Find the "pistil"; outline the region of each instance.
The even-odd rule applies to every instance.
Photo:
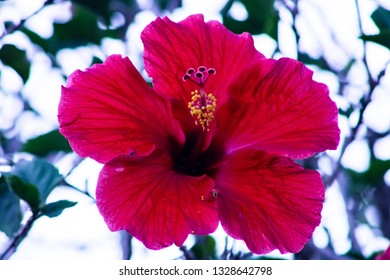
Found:
[[[194,68],[189,68],[183,78],[184,81],[191,81],[199,86],[199,90],[191,91],[191,100],[188,104],[188,107],[192,116],[196,117],[195,125],[201,125],[203,131],[209,131],[209,126],[210,122],[214,119],[214,113],[216,108],[216,104],[217,100],[213,94],[205,92],[204,86],[210,76],[216,73],[215,69],[211,68],[207,68],[204,66],[199,66],[196,72]]]

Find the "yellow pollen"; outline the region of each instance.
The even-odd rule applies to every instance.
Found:
[[[190,110],[191,115],[196,117],[197,119],[195,122],[196,125],[201,124],[203,131],[209,131],[208,127],[210,122],[214,119],[214,113],[216,106],[217,100],[214,95],[210,93],[206,95],[202,88],[200,94],[198,90],[191,92],[192,97],[190,102],[188,103],[188,107]]]

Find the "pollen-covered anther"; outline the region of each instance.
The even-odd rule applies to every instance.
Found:
[[[217,100],[214,95],[210,93],[206,95],[201,89],[201,93],[196,89],[194,92],[191,92],[192,97],[190,102],[188,103],[188,107],[190,110],[191,115],[196,117],[197,119],[195,122],[196,125],[201,124],[203,131],[209,131],[209,126],[210,122],[214,119],[214,113],[216,106]]]

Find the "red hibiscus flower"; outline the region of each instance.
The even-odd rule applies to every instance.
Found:
[[[390,260],[390,244],[389,246],[386,251],[385,251],[381,253],[374,258],[377,260]]]
[[[235,35],[216,21],[205,22],[202,15],[194,15],[178,23],[160,17],[147,26],[141,35],[145,47],[144,58],[146,72],[153,80],[153,89],[148,85],[129,60],[118,55],[111,56],[102,64],[72,74],[63,88],[59,109],[60,132],[66,136],[75,152],[84,157],[90,157],[101,163],[105,164],[99,176],[96,194],[98,208],[111,231],[125,230],[144,243],[147,248],[158,249],[175,244],[180,247],[190,234],[205,235],[215,231],[219,222],[230,237],[244,241],[252,252],[263,255],[277,248],[281,253],[300,251],[320,221],[324,195],[324,186],[318,172],[304,169],[294,161],[328,149],[335,149],[339,141],[339,130],[337,124],[337,108],[331,100],[326,86],[312,80],[312,72],[301,63],[291,59],[267,59],[254,48],[253,39],[249,34]]]

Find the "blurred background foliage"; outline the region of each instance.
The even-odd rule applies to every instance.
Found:
[[[332,83],[331,94],[339,106],[340,124],[343,133],[339,149],[335,152],[324,153],[301,162],[306,168],[318,169],[322,175],[327,188],[337,188],[343,200],[346,227],[348,244],[347,249],[340,249],[325,220],[320,227],[325,242],[320,245],[312,239],[300,253],[288,257],[298,259],[371,259],[390,241],[390,158],[389,123],[379,130],[369,125],[376,120],[366,121],[366,112],[373,100],[374,95],[388,95],[383,100],[390,100],[387,68],[389,63],[390,33],[390,15],[389,4],[367,0],[350,1],[356,18],[344,20],[354,22],[356,26],[356,42],[361,50],[359,55],[348,55],[343,44],[336,36],[337,30],[332,29],[329,16],[322,19],[322,26],[335,52],[329,52],[323,40],[314,33],[311,39],[318,48],[310,52],[304,43],[309,35],[303,23],[308,14],[316,9],[313,3],[312,11],[300,7],[309,0],[227,0],[219,11],[220,20],[234,33],[249,32],[267,39],[274,46],[270,57],[291,56],[301,61],[316,71],[329,76]],[[58,131],[56,121],[45,122],[45,118],[32,94],[26,94],[34,69],[35,58],[42,55],[49,63],[49,71],[58,74],[63,84],[70,73],[64,67],[59,54],[64,50],[88,47],[94,50],[87,66],[103,61],[107,54],[103,46],[103,41],[109,38],[129,45],[130,29],[139,14],[147,11],[156,16],[169,15],[182,8],[183,2],[179,0],[151,0],[147,1],[125,0],[71,0],[37,1],[36,9],[31,14],[14,17],[1,12],[11,7],[17,7],[16,1],[0,1],[0,139],[0,242],[0,259],[9,259],[22,242],[28,239],[28,234],[37,220],[44,216],[52,218],[61,215],[63,210],[75,206],[77,202],[66,198],[48,202],[47,198],[56,187],[69,188],[94,201],[94,195],[82,186],[73,186],[67,179],[83,160],[74,155],[67,142]],[[211,236],[198,236],[191,245],[179,248],[179,258],[192,259],[237,259],[274,258],[274,256],[255,256],[244,250],[237,249],[227,241]],[[70,16],[54,18],[46,23],[52,31],[47,36],[28,23],[44,14],[50,14],[53,7],[62,5]],[[365,169],[352,168],[343,162],[347,150],[357,143],[364,143],[365,150],[353,149],[356,157],[367,158]],[[368,1],[375,5],[369,19],[378,32],[369,34],[364,31],[362,4]],[[367,51],[373,45],[386,54],[374,72],[371,62],[375,53]],[[122,235],[123,258],[132,258],[132,240],[130,236]],[[381,241],[380,246],[366,249],[365,237],[360,234],[362,227],[367,234]],[[71,163],[66,171],[59,171],[59,164],[71,155]],[[238,5],[244,13],[244,18],[238,18],[233,11]],[[281,25],[286,26],[291,38],[287,43],[284,37],[287,31],[281,32]],[[337,51],[347,53],[344,58],[335,62]],[[9,81],[4,72],[12,72],[17,82]],[[32,122],[44,123],[43,127],[28,129]],[[49,77],[40,77],[41,86],[48,82]],[[48,102],[46,106],[57,108],[57,104]],[[39,92],[41,87],[35,86],[31,91]],[[132,56],[142,57],[142,48],[138,53]],[[378,113],[377,119],[389,118]],[[60,83],[57,84],[56,95],[60,92]],[[358,91],[351,99],[352,90]],[[47,96],[37,102],[46,102]],[[390,105],[387,101],[386,107],[390,112]],[[137,65],[142,72],[142,63]],[[356,75],[360,81],[356,85]],[[9,83],[20,84],[15,87]],[[218,246],[225,249],[217,251]],[[22,132],[27,128],[30,133]]]

